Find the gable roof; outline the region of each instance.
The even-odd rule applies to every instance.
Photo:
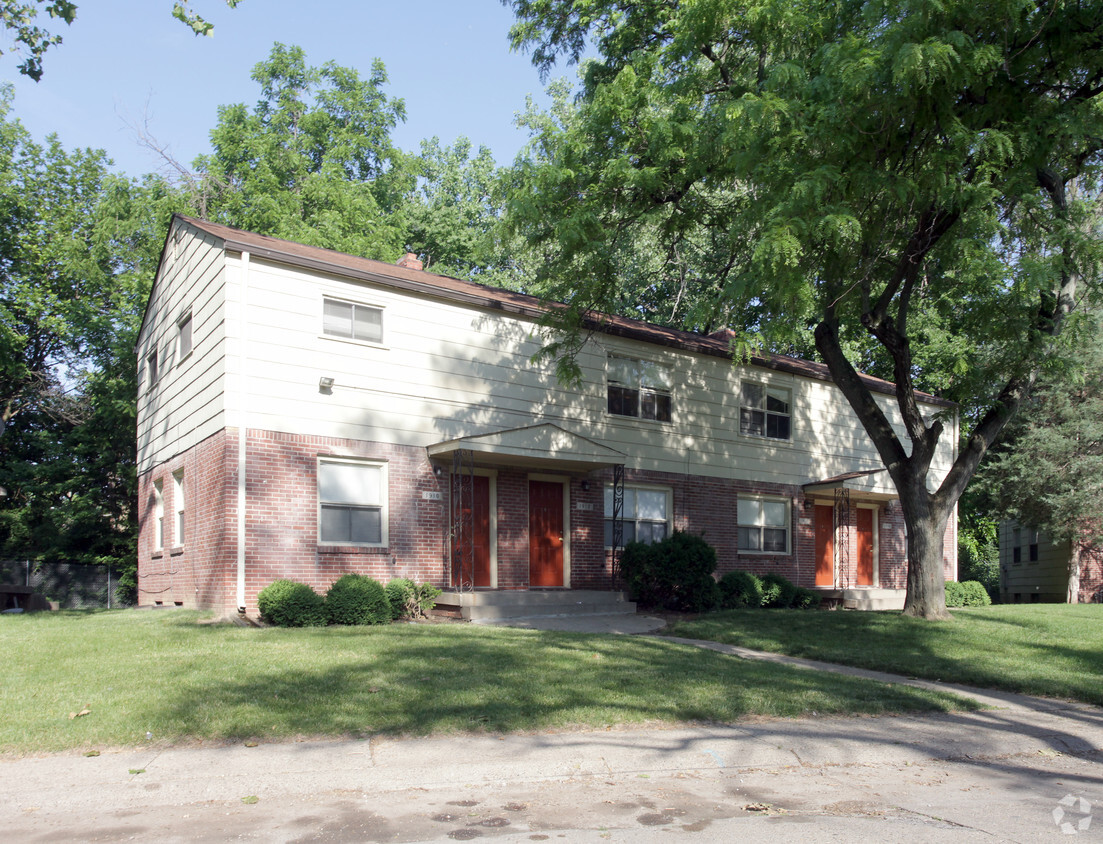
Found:
[[[300,268],[333,274],[487,309],[500,311],[538,320],[559,304],[546,302],[538,297],[419,270],[271,237],[183,215],[175,214],[172,223],[181,222],[221,240],[225,249],[234,252],[249,252],[252,256]],[[607,334],[702,354],[731,359],[730,341],[735,332],[723,330],[707,336],[657,325],[626,317],[594,312],[587,320],[586,327]],[[750,365],[833,383],[834,379],[825,364],[777,354],[750,357]],[[862,382],[873,392],[895,395],[895,388],[892,382],[862,374]],[[915,390],[916,398],[925,403],[954,408],[955,402]]]

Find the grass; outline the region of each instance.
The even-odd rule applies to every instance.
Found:
[[[142,745],[149,731],[154,744],[376,734],[437,734],[687,722],[731,722],[755,716],[798,717],[811,714],[865,714],[974,708],[974,703],[947,695],[744,660],[653,638],[586,635],[454,625],[396,625],[369,628],[255,629],[201,623],[198,613],[116,611],[0,616],[0,653],[5,654],[4,680],[0,687],[0,752],[16,753]],[[69,719],[86,706],[88,715]]]
[[[956,611],[952,622],[934,623],[905,618],[897,612],[816,612],[789,610],[741,610],[717,613],[677,623],[665,632],[675,636],[710,640],[757,649],[930,679],[1103,705],[1103,605],[1005,605]]]

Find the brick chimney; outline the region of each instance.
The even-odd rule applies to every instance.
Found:
[[[397,263],[398,266],[410,269],[419,270],[423,269],[423,262],[419,260],[416,254],[411,251],[407,251],[403,258],[400,259]]]

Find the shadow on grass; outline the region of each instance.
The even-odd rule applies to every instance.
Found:
[[[378,733],[419,735],[465,731],[505,731],[654,722],[733,722],[748,717],[952,710],[971,705],[948,695],[757,663],[652,639],[430,625],[400,625],[382,628],[334,628],[298,631],[264,630],[234,636],[234,649],[217,668],[202,653],[175,666],[172,699],[150,700],[148,711],[135,716],[174,725],[177,735],[222,739]],[[227,630],[207,627],[193,633],[214,647]]]
[[[957,613],[953,622],[929,622],[903,617],[899,613],[817,612],[776,610],[744,610],[719,613],[676,624],[666,632],[679,637],[703,639],[750,648],[906,675],[1028,694],[1068,698],[1099,705],[1103,702],[1103,607],[1042,608],[1000,606]]]

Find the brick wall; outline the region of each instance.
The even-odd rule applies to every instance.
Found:
[[[1081,603],[1103,603],[1103,548],[1083,548],[1081,552],[1081,573],[1079,599]]]
[[[256,594],[276,578],[293,578],[324,592],[342,573],[359,572],[384,582],[396,576],[448,586],[449,471],[437,475],[424,449],[388,444],[250,430],[247,439],[247,523],[245,603],[248,612],[256,612]],[[237,609],[237,431],[227,429],[140,477],[139,603]],[[671,490],[673,528],[700,534],[718,550],[718,574],[738,569],[760,573],[777,572],[804,586],[814,584],[814,529],[811,505],[799,487],[631,470],[625,471],[625,483],[663,487]],[[317,461],[326,455],[386,461],[389,483],[387,548],[318,545]],[[612,481],[612,469],[564,478],[569,484],[570,583],[573,588],[610,588],[611,568],[603,543],[604,486]],[[497,472],[497,582],[500,589],[524,589],[529,583],[528,470],[501,467]],[[765,495],[788,499],[791,506],[791,553],[742,555],[737,550],[736,504],[740,496]],[[879,579],[882,586],[904,587],[906,573],[903,527],[899,506],[879,507]],[[173,535],[173,472],[183,470],[186,524],[184,542]],[[165,548],[154,549],[154,481],[164,483]],[[843,583],[852,583],[857,548],[852,505],[850,569],[843,573]],[[954,544],[947,541],[947,569],[952,572]]]

